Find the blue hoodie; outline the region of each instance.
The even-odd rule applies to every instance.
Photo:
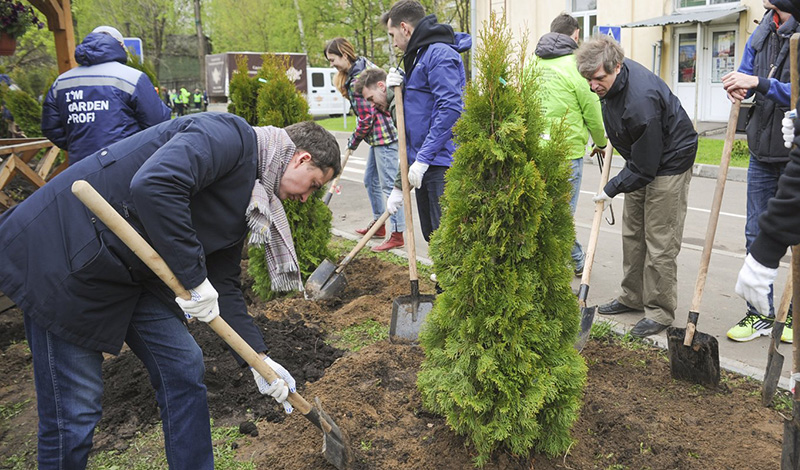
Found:
[[[98,150],[141,130],[169,119],[170,111],[159,97],[147,75],[126,65],[127,53],[119,42],[110,35],[102,33],[91,33],[75,49],[75,57],[80,66],[63,73],[55,80],[44,101],[42,117],[42,133],[59,147],[68,151],[70,165]]]
[[[454,144],[452,140],[452,128],[460,116],[463,108],[462,92],[467,83],[460,53],[469,50],[472,44],[471,37],[465,33],[454,33],[451,26],[437,23],[435,15],[428,15],[419,22],[412,33],[404,58],[404,66],[406,75],[403,101],[404,107],[409,164],[418,159],[422,162],[430,165],[451,167],[453,160]]]

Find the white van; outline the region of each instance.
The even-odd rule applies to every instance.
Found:
[[[333,77],[339,72],[334,68],[308,67],[307,72],[308,88],[307,99],[309,103],[309,111],[312,116],[340,115],[348,113],[351,107],[349,100],[342,96],[340,92],[336,89],[333,83]]]

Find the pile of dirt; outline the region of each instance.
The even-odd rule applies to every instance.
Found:
[[[348,267],[349,286],[341,298],[316,303],[295,296],[249,306],[264,332],[273,356],[293,373],[306,400],[318,399],[349,438],[355,458],[353,469],[470,469],[473,452],[463,437],[454,435],[443,419],[424,410],[416,386],[416,374],[425,355],[419,346],[381,341],[357,351],[343,353],[327,345],[340,329],[372,319],[388,328],[393,298],[408,293],[407,269],[362,256]],[[610,468],[691,469],[726,468],[772,469],[779,466],[783,418],[775,409],[760,407],[759,384],[725,373],[719,391],[671,380],[665,352],[647,346],[621,347],[618,339],[590,340],[583,353],[589,368],[583,411],[573,430],[574,446],[564,455],[551,458],[541,455],[519,456],[497,453],[485,469],[606,469]],[[333,468],[321,455],[322,433],[297,412],[286,417],[279,406],[257,394],[249,370],[240,368],[206,325],[195,325],[192,330],[205,351],[211,412],[216,422],[234,425],[245,419],[256,420],[259,436],[243,436],[237,441],[239,455],[259,468],[296,470]],[[103,448],[125,449],[131,430],[158,426],[154,399],[143,369],[129,352],[106,362],[106,393],[103,425],[95,438]],[[3,370],[0,374],[0,403],[20,403],[33,398],[29,354],[23,344],[3,339]],[[29,400],[22,411],[5,422],[0,430],[0,467],[9,455],[19,455],[21,445],[31,446],[30,431],[35,431],[35,405]],[[0,313],[0,339],[15,336],[23,338],[19,311]],[[432,292],[432,286],[424,281],[422,292]]]

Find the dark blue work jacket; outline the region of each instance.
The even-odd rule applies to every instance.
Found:
[[[257,173],[257,142],[253,128],[244,120],[231,114],[201,113],[158,124],[99,151],[72,166],[13,209],[0,216],[0,289],[18,304],[22,310],[44,328],[63,339],[94,350],[116,354],[120,351],[134,308],[143,288],[154,292],[182,318],[173,295],[131,251],[70,192],[75,180],[87,180],[161,255],[185,288],[197,287],[207,276],[219,293],[222,317],[257,351],[265,351],[264,341],[247,312],[239,282],[241,253],[247,231],[245,213]]]

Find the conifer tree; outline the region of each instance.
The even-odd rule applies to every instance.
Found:
[[[261,69],[255,77],[249,78],[246,71],[246,62],[237,60],[238,71],[231,80],[231,93],[232,105],[228,108],[246,119],[254,125],[283,127],[311,119],[307,102],[287,77],[285,71],[287,67],[283,57],[265,53]],[[282,201],[284,206],[295,246],[302,276],[307,277],[323,260],[332,256],[329,247],[332,219],[331,212],[321,199],[326,190],[320,189],[312,194],[304,204],[298,201]],[[262,247],[250,246],[248,270],[254,280],[254,292],[266,301],[276,296],[271,289]]]
[[[587,368],[573,345],[577,337],[580,311],[570,285],[572,274],[570,252],[574,236],[573,223],[568,204],[570,191],[569,174],[563,143],[564,125],[546,130],[537,91],[535,69],[524,66],[525,43],[514,50],[505,21],[493,15],[480,33],[482,48],[475,54],[480,74],[466,88],[464,113],[454,129],[458,148],[447,177],[440,228],[434,232],[430,250],[442,292],[419,337],[426,356],[417,379],[425,407],[446,417],[448,424],[476,447],[475,465],[482,466],[498,448],[519,456],[534,451],[555,455],[566,450],[572,442],[569,431],[578,415]],[[551,133],[551,140],[540,139],[542,133]]]

